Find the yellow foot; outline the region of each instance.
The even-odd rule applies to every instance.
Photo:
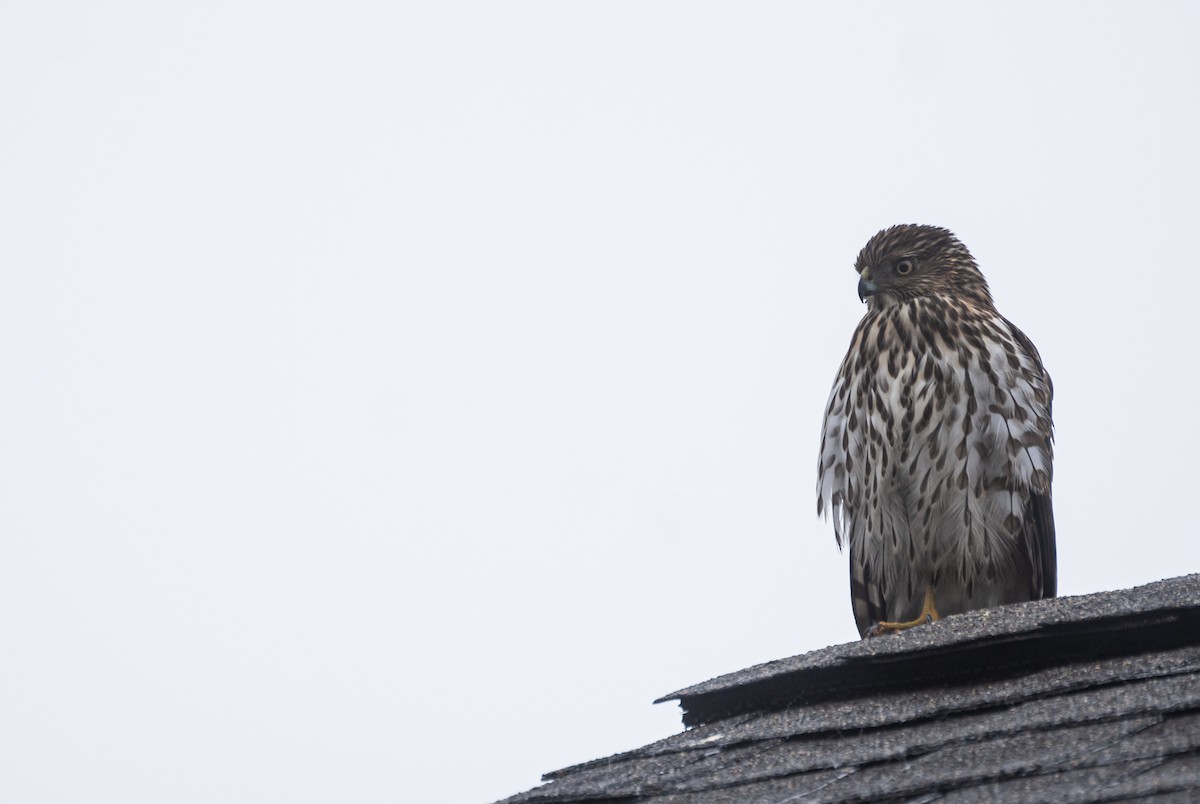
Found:
[[[878,622],[867,631],[866,636],[871,637],[893,634],[921,625],[933,622],[940,619],[940,615],[937,610],[935,604],[933,586],[927,586],[922,610],[916,619],[906,622]]]

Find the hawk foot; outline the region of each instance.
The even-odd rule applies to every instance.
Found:
[[[895,634],[923,624],[928,624],[940,619],[940,615],[936,609],[933,586],[927,587],[922,610],[916,619],[906,622],[879,622],[870,627],[865,634],[866,638]]]

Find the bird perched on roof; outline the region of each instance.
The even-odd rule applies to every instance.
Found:
[[[825,413],[818,468],[818,513],[831,513],[838,546],[849,543],[853,612],[863,637],[896,632],[949,614],[1056,596],[1056,551],[1051,496],[1052,466],[1052,383],[1031,340],[996,310],[986,281],[970,253],[949,230],[930,226],[897,225],[875,234],[857,256],[858,295],[868,305],[836,377]]]

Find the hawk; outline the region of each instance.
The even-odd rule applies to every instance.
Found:
[[[852,607],[863,637],[896,632],[953,613],[1056,596],[1056,550],[1051,498],[1052,464],[1052,382],[1032,341],[996,310],[986,280],[968,250],[949,230],[932,226],[897,225],[875,234],[857,256],[858,295],[868,305],[833,385],[825,413],[818,465],[817,511],[832,516],[837,544],[849,544]]]

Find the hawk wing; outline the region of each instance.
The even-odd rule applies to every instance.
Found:
[[[884,593],[882,588],[872,575],[870,566],[864,559],[865,550],[856,549],[853,542],[850,547],[850,585],[853,613],[860,636],[865,637],[867,632],[874,624],[886,620],[886,613]]]
[[[1044,487],[1033,486],[1030,491],[1029,500],[1024,511],[1022,530],[1030,565],[1030,600],[1057,597],[1057,568],[1055,531],[1050,483],[1051,478],[1046,477]],[[1052,421],[1053,384],[1049,374],[1045,370],[1038,351],[1030,339],[1010,321],[1004,319],[1018,345],[1040,373],[1045,395],[1044,401],[1045,425],[1039,428],[1047,454],[1051,454],[1053,438]]]
[[[869,426],[866,415],[858,415],[859,397],[870,393],[870,374],[864,370],[859,348],[875,316],[868,315],[858,324],[846,357],[841,365],[830,394],[823,423],[818,465],[817,496],[817,515],[828,513],[833,521],[836,541],[840,548],[848,545],[850,554],[850,582],[853,613],[861,636],[876,623],[885,619],[885,595],[865,556],[866,513],[862,507],[862,490],[856,486],[854,469],[868,460],[865,436]]]
[[[1057,569],[1055,533],[1051,496],[1048,490],[1044,493],[1033,493],[1026,508],[1023,528],[1026,547],[1029,553],[1031,570],[1030,591],[1032,600],[1056,597],[1057,587],[1056,581]]]

